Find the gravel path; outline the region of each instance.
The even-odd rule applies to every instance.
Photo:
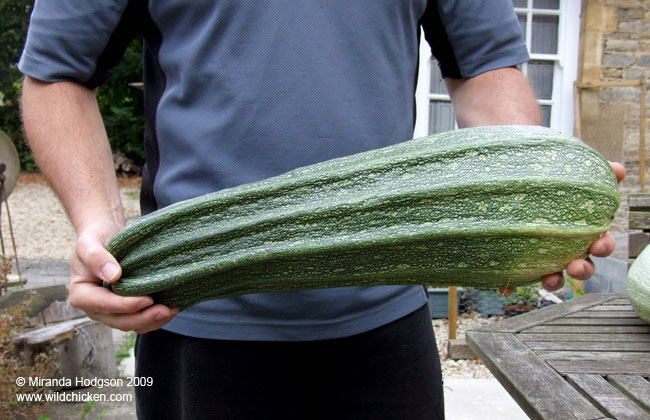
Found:
[[[21,174],[15,189],[9,197],[8,202],[17,251],[19,258],[34,259],[39,258],[68,260],[73,252],[76,235],[61,204],[53,192],[46,184],[42,177],[32,174]],[[138,180],[120,180],[121,186],[120,190],[127,217],[135,217],[139,215],[139,195]],[[5,246],[11,250],[8,219],[5,208],[3,206],[2,223],[2,230]]]
[[[17,186],[9,198],[9,206],[18,254],[21,259],[69,260],[74,249],[75,233],[58,199],[40,176],[32,174],[21,174]],[[447,339],[448,335],[447,320],[443,319],[432,320],[445,378],[491,378],[492,376],[485,366],[478,360],[452,360],[447,357]],[[120,180],[120,191],[127,219],[139,216],[139,179],[134,179]],[[476,328],[494,321],[494,318],[485,319],[476,314],[464,315],[460,318],[458,328],[458,338],[462,337],[465,330]],[[2,233],[5,240],[5,246],[11,247],[6,214],[2,213]],[[12,254],[10,247],[8,254]]]
[[[450,359],[447,352],[448,344],[448,319],[433,319],[432,322],[434,329],[444,377],[446,379],[463,379],[474,378],[481,379],[494,378],[488,369],[482,363],[479,359],[462,359],[456,360]],[[470,314],[459,314],[457,326],[457,338],[464,338],[465,331],[479,328],[483,326],[496,321],[497,317],[492,317],[487,319],[480,316],[479,312],[474,312]]]

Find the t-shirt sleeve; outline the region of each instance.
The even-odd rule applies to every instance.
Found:
[[[490,70],[516,65],[527,61],[529,57],[518,19],[515,13],[511,0],[429,0],[426,11],[421,20],[426,39],[430,45],[433,56],[437,59],[443,76],[453,78],[468,78]]]
[[[130,31],[123,31],[126,27],[124,17],[129,1],[118,1],[36,0],[32,14],[25,44],[18,66],[21,72],[32,77],[46,82],[71,81],[93,88],[102,83],[108,75],[108,69],[119,61],[134,34]]]

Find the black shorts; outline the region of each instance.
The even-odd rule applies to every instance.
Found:
[[[423,420],[444,418],[442,382],[439,357],[428,310],[426,305],[408,316],[376,329],[354,336],[328,340],[301,342],[271,342],[225,341],[194,338],[160,330],[138,336],[136,343],[136,376],[153,377],[153,386],[136,387],[137,412],[140,419],[232,419],[236,420],[291,419],[330,419],[334,420],[365,419]]]

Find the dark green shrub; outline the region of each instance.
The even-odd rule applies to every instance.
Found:
[[[129,47],[122,62],[115,68],[106,82],[98,91],[98,101],[113,150],[121,152],[138,164],[142,164],[144,156],[142,142],[144,128],[143,103],[142,92],[128,85],[131,82],[138,82],[142,80],[142,40],[137,38]],[[33,6],[33,0],[0,0],[0,65],[0,128],[7,133],[14,143],[19,153],[22,170],[35,171],[37,168],[23,135],[19,111],[19,103],[22,75],[16,66],[22,51]]]
[[[11,138],[19,153],[22,169],[32,171],[36,169],[32,156],[22,134],[18,103],[22,76],[20,72],[16,66],[21,54],[32,9],[33,1],[19,0],[0,0],[0,51],[0,94],[3,98],[0,102],[0,128]]]

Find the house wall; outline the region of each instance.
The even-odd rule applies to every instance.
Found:
[[[578,80],[582,82],[611,81],[650,79],[650,0],[583,0],[581,39],[581,49]],[[621,185],[622,203],[612,227],[613,232],[627,231],[627,193],[641,191],[639,171],[640,116],[641,85],[630,87],[618,87],[581,90],[581,137],[611,160],[620,161],[626,166],[627,176]],[[646,191],[650,192],[650,162],[646,161]],[[642,120],[648,126],[648,111]],[[650,148],[646,147],[646,156],[650,156]],[[650,96],[646,95],[646,100],[650,102]]]

